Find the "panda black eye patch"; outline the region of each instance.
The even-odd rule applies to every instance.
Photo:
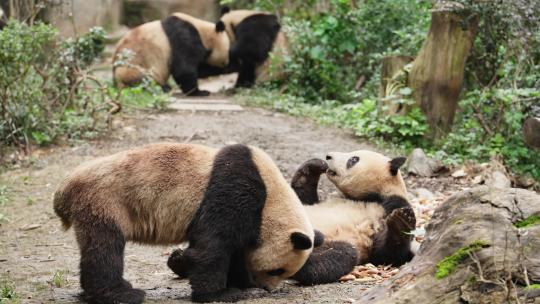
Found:
[[[277,268],[279,269],[275,269],[267,272],[268,275],[273,276],[278,276],[283,274],[284,272],[285,274],[285,269],[281,268]]]
[[[354,156],[352,157],[348,160],[346,165],[347,169],[349,169],[355,165],[359,160],[359,157],[358,156]]]

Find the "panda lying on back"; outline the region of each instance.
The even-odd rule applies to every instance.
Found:
[[[305,205],[309,217],[315,229],[321,231],[328,241],[338,241],[352,244],[356,249],[356,253],[344,251],[341,247],[337,250],[316,250],[300,271],[293,278],[306,285],[335,282],[343,275],[349,272],[354,265],[367,263],[401,265],[411,260],[413,256],[410,247],[412,236],[407,233],[414,229],[416,222],[414,212],[406,198],[406,187],[398,168],[407,160],[402,157],[391,159],[381,154],[364,149],[349,153],[330,152],[326,157],[326,162],[319,159],[313,159],[304,163],[293,176],[292,187]],[[326,172],[327,177],[338,189],[343,194],[339,197],[331,197],[321,203],[318,197],[317,188],[320,175]]]
[[[169,90],[167,82],[171,74],[184,93],[193,96],[204,96],[209,95],[209,91],[202,91],[198,89],[197,80],[199,76],[199,67],[204,64],[216,67],[223,68],[228,65],[230,44],[223,22],[212,23],[181,13],[175,13],[161,21],[148,22],[129,31],[118,43],[115,50],[113,74],[116,84],[121,87],[139,84],[147,74],[166,90]],[[121,54],[127,51],[131,56],[127,56],[128,62],[124,62]]]

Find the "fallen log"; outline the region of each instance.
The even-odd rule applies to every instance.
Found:
[[[517,303],[516,298],[535,295],[523,287],[540,281],[540,195],[524,189],[498,189],[482,186],[454,195],[436,210],[430,223],[426,228],[426,237],[414,259],[400,269],[399,274],[388,281],[369,290],[360,296],[359,303]]]

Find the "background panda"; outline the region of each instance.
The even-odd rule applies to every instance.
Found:
[[[304,204],[314,228],[322,232],[327,240],[345,242],[353,245],[356,249],[356,256],[349,251],[321,251],[311,262],[307,264],[293,277],[304,284],[315,284],[335,281],[352,269],[351,262],[356,257],[356,265],[365,263],[401,265],[411,260],[413,256],[410,247],[412,236],[405,233],[414,229],[416,222],[414,212],[406,198],[406,187],[398,168],[407,160],[402,157],[391,159],[381,154],[364,149],[349,153],[330,152],[326,157],[326,162],[319,159],[313,159],[303,164],[293,176],[292,186]],[[328,178],[341,193],[341,197],[331,197],[319,203],[317,188],[320,175],[326,172]],[[341,267],[333,273],[327,265],[337,265]]]
[[[230,58],[231,66],[239,71],[239,75],[236,83],[236,87],[251,87],[255,82],[255,80],[263,81],[269,79],[269,66],[270,64],[269,55],[271,51],[278,56],[284,56],[287,51],[287,43],[286,38],[281,29],[277,16],[268,13],[248,10],[231,10],[227,7],[223,7],[221,21],[225,24],[225,28],[231,42]]]
[[[269,156],[258,148],[241,145],[227,146],[219,150],[199,145],[163,143],[140,147],[88,162],[75,169],[57,190],[54,197],[54,209],[66,228],[74,227],[81,254],[80,267],[80,281],[85,299],[91,303],[143,303],[144,291],[133,288],[123,277],[123,258],[125,242],[132,241],[147,244],[177,244],[188,241],[190,245],[185,254],[193,264],[189,274],[193,301],[235,301],[242,295],[226,289],[229,266],[234,259],[244,258],[247,271],[259,287],[272,288],[296,272],[305,262],[312,250],[314,232],[301,203]]]
[[[118,43],[115,51],[113,72],[115,81],[120,87],[139,84],[148,73],[159,85],[168,90],[167,82],[170,73],[185,94],[193,96],[207,96],[210,92],[199,90],[197,82],[199,66],[203,63],[221,68],[227,66],[229,62],[229,54],[230,44],[223,22],[213,23],[198,19],[182,13],[176,13],[160,21],[155,21],[143,24],[129,31]],[[125,55],[131,56],[128,61],[124,59]]]

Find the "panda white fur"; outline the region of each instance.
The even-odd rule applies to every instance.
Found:
[[[414,257],[410,247],[412,236],[406,233],[414,229],[416,222],[414,212],[406,198],[406,187],[398,168],[407,160],[402,157],[391,159],[379,153],[364,150],[347,153],[331,152],[326,157],[326,162],[319,159],[313,159],[304,163],[293,176],[292,186],[304,204],[313,227],[324,234],[326,240],[351,244],[357,251],[345,250],[327,250],[333,246],[324,246],[319,249],[314,250],[314,254],[302,269],[293,277],[302,283],[309,285],[337,281],[339,277],[349,272],[353,266],[364,263],[402,265]],[[317,191],[319,176],[324,173],[340,192],[340,196],[332,196],[320,203]]]
[[[54,196],[54,209],[66,228],[73,226],[80,249],[80,281],[85,299],[91,303],[142,303],[145,292],[133,288],[123,277],[123,258],[125,242],[130,241],[154,245],[177,244],[188,241],[189,245],[185,255],[191,266],[188,276],[192,289],[192,300],[199,301],[236,301],[241,294],[228,289],[230,276],[229,266],[241,259],[246,273],[233,273],[234,277],[249,275],[259,287],[273,288],[300,269],[312,251],[314,240],[314,232],[303,206],[269,156],[258,148],[241,145],[226,146],[220,150],[200,145],[161,143],[141,147],[94,160],[77,167],[59,187]]]
[[[193,96],[202,96],[209,95],[209,92],[199,90],[197,83],[199,66],[205,64],[221,68],[228,65],[229,59],[230,42],[225,30],[225,26],[221,21],[215,24],[181,13],[175,13],[161,21],[155,21],[143,24],[129,31],[117,44],[113,61],[113,73],[115,82],[119,87],[135,85],[141,82],[146,75],[150,75],[154,80],[166,90],[168,90],[167,82],[171,74],[184,93]]]
[[[235,87],[251,87],[256,81],[260,82],[283,77],[282,69],[278,66],[276,68],[277,72],[272,75],[269,74],[270,61],[269,56],[271,52],[276,56],[281,57],[287,55],[287,40],[284,34],[281,30],[281,26],[276,15],[264,12],[248,10],[234,10],[224,7],[222,10],[222,16],[220,20],[223,22],[231,43],[230,58],[231,64],[239,73]]]

